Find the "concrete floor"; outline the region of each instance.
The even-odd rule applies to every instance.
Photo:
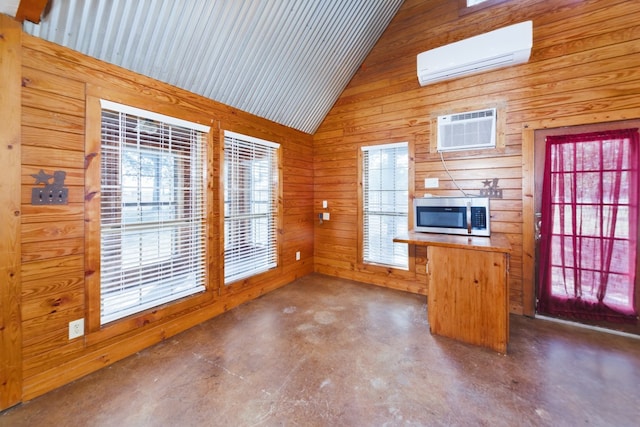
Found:
[[[640,422],[640,340],[512,315],[508,356],[429,334],[425,297],[313,274],[93,374],[0,414],[0,426],[265,426],[288,425],[317,426],[377,426],[418,425],[441,426],[637,426]]]

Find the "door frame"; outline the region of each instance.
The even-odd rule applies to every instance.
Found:
[[[23,385],[22,368],[21,280],[21,121],[22,31],[21,24],[4,14],[0,14],[0,30],[3,40],[0,44],[0,71],[3,78],[0,82],[0,114],[6,120],[0,131],[1,148],[0,165],[3,175],[0,185],[0,221],[2,225],[0,232],[0,355],[0,411],[21,402]]]
[[[524,124],[522,131],[522,174],[523,238],[522,242],[523,254],[523,298],[523,315],[533,317],[536,313],[536,280],[535,268],[536,262],[535,251],[536,247],[534,218],[535,208],[535,132],[540,130],[587,125],[597,125],[607,123],[640,119],[637,110],[629,109],[604,113],[574,116],[533,121]]]

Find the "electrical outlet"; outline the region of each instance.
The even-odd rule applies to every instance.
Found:
[[[84,335],[84,319],[80,319],[69,322],[69,340],[74,339],[78,337],[80,337]]]
[[[300,252],[301,251],[296,251],[296,252],[295,256],[297,261],[300,260],[301,257]]]
[[[330,220],[330,213],[328,212],[323,212],[322,215],[322,220],[326,221]]]

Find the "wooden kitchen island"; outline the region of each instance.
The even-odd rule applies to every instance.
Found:
[[[494,234],[490,237],[474,237],[414,232],[410,232],[406,235],[396,237],[393,241],[427,247],[428,307],[428,319],[431,333],[448,337],[464,342],[489,348],[501,353],[506,353],[509,335],[508,286],[509,260],[511,245],[504,235]]]

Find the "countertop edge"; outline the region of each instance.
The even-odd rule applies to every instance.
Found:
[[[421,246],[436,246],[478,250],[490,252],[496,252],[511,253],[512,249],[511,245],[505,234],[494,233],[489,237],[467,236],[417,232],[409,231],[408,233],[394,237],[393,242],[406,243]]]

